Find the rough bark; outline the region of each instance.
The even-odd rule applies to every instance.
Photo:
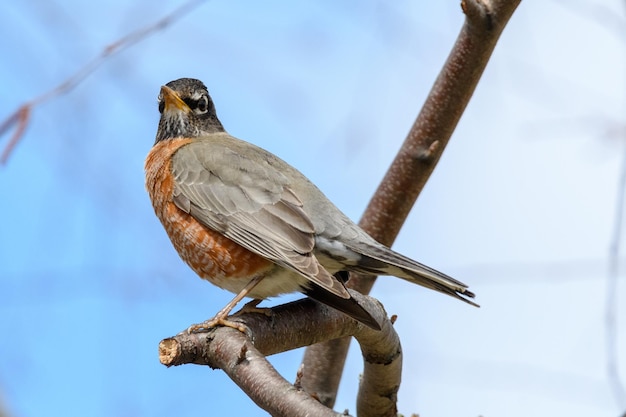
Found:
[[[380,242],[391,246],[407,216],[441,156],[484,71],[502,31],[521,0],[463,0],[460,5],[466,16],[464,24],[452,50],[401,148],[370,202],[360,222],[360,226]],[[306,391],[318,393],[322,402],[330,407],[334,405],[338,387],[349,345],[351,339],[346,338],[308,347],[303,358],[303,366],[314,370],[303,377],[302,386]],[[348,285],[365,295],[369,293],[376,278],[371,276],[352,276]]]
[[[364,371],[359,393],[357,408],[359,416],[396,416],[396,394],[399,388],[402,356],[399,341],[388,319],[384,321],[383,332],[373,332],[340,313],[308,300],[275,308],[272,316],[246,314],[241,317],[250,330],[248,336],[229,328],[217,328],[206,334],[180,335],[162,341],[160,347],[161,361],[168,366],[184,363],[196,363],[222,369],[261,407],[275,416],[338,415],[332,411],[351,335],[359,341],[364,357]],[[383,244],[391,245],[439,159],[475,89],[502,31],[520,0],[464,0],[461,4],[466,19],[452,51],[398,154],[369,204],[360,223],[363,228]],[[314,344],[307,349],[295,386],[290,384],[277,374],[263,356],[288,349]],[[353,276],[348,284],[362,294],[370,293],[375,277]],[[379,304],[366,300],[381,316],[386,315]]]
[[[320,342],[353,335],[360,344],[364,362],[364,369],[357,402],[358,416],[396,415],[396,394],[400,384],[402,354],[399,338],[381,305],[375,300],[357,293],[352,293],[382,324],[382,331],[376,331],[366,327],[334,309],[307,299],[272,308],[271,314],[245,313],[233,318],[243,323],[248,330],[246,334],[228,327],[218,327],[209,332],[189,334],[185,332],[161,341],[159,348],[160,362],[167,366],[192,363],[221,369],[258,405],[273,416],[333,416],[337,414],[317,400],[315,395],[310,395],[302,390],[298,381],[294,384],[287,382],[267,361],[266,356]],[[299,372],[298,380],[302,380],[311,370],[304,366]]]

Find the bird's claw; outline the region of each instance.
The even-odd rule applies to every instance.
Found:
[[[230,316],[239,316],[243,314],[250,313],[255,313],[264,315],[268,317],[271,317],[273,313],[272,309],[268,307],[257,307],[262,300],[254,299],[249,302],[245,304],[240,310]]]
[[[246,326],[241,323],[224,318],[220,317],[214,317],[213,319],[207,320],[201,323],[191,325],[187,329],[187,334],[196,333],[202,333],[207,332],[214,328],[221,326],[230,327],[239,331],[245,334],[247,334],[249,330]]]

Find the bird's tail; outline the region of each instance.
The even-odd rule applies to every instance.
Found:
[[[340,311],[358,321],[375,330],[381,330],[381,326],[365,307],[360,304],[357,300],[352,297],[346,298],[340,297],[316,284],[311,283],[310,287],[302,291],[304,294],[313,299]]]
[[[353,251],[359,253],[361,257],[352,269],[359,272],[377,275],[389,275],[396,276],[405,280],[451,296],[474,306],[479,307],[479,305],[472,300],[476,295],[469,290],[467,285],[447,275],[400,254],[384,246],[368,246],[367,248],[351,247]]]

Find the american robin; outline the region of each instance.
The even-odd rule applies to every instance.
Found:
[[[392,275],[454,297],[476,306],[469,298],[475,297],[465,284],[396,252],[376,241],[345,215],[313,184],[300,172],[276,156],[254,145],[229,135],[219,120],[212,100],[205,85],[197,79],[181,78],[161,87],[157,105],[161,114],[155,142],[145,161],[146,186],[155,211],[181,258],[202,278],[238,295],[211,320],[190,327],[190,331],[225,325],[242,328],[226,318],[235,305],[245,297],[259,300],[285,293],[300,292],[341,311],[371,328],[380,329],[379,323],[351,297],[343,282],[347,271],[380,275]]]

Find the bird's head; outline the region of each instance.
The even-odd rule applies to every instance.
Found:
[[[222,124],[217,117],[215,107],[206,87],[201,81],[189,78],[182,78],[162,85],[158,99],[158,108],[161,115],[155,142],[181,137],[192,138],[207,134],[224,131]]]

